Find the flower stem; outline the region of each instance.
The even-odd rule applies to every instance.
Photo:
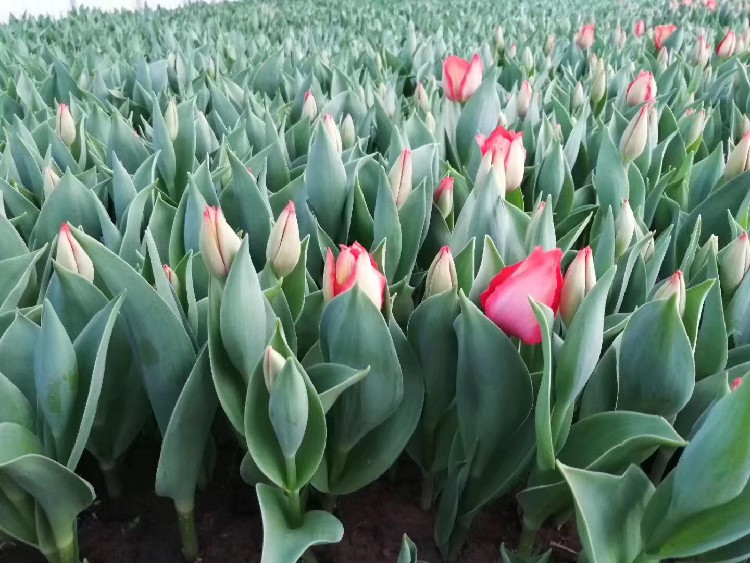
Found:
[[[522,532],[519,541],[518,554],[523,557],[529,557],[532,553],[537,530],[529,526],[524,522],[522,526]]]
[[[186,561],[191,562],[195,561],[198,555],[199,549],[194,514],[193,499],[186,503],[174,502],[178,517],[179,529],[182,545],[182,552]]]
[[[123,493],[123,487],[120,475],[119,468],[115,462],[100,462],[100,468],[102,472],[107,492],[110,499],[117,499],[121,497]]]

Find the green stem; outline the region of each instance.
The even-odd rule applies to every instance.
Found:
[[[197,559],[199,548],[194,515],[193,499],[186,503],[182,503],[174,502],[178,517],[179,529],[182,546],[182,552],[186,561],[192,562]]]
[[[433,474],[428,472],[423,472],[422,477],[422,485],[420,505],[423,511],[429,511],[432,506],[434,494],[434,489],[435,483]]]
[[[119,468],[115,462],[100,462],[100,466],[104,479],[108,495],[110,499],[116,499],[121,497],[123,493],[123,489],[122,482],[120,477]]]
[[[522,528],[521,537],[520,535],[518,550],[518,554],[523,557],[527,557],[531,556],[534,547],[534,543],[537,532],[537,529],[530,527],[524,521]]]
[[[661,481],[668,465],[676,449],[673,448],[664,447],[659,449],[654,460],[650,473],[650,478],[654,485],[658,485]]]
[[[292,528],[297,528],[301,526],[303,521],[303,509],[299,490],[293,490],[288,492],[288,497],[290,512],[290,524]],[[296,464],[296,459],[292,456],[285,459],[287,482],[290,484],[296,484],[297,477]]]
[[[72,540],[64,545],[49,546],[47,550],[39,548],[49,563],[79,563],[78,552],[75,540]]]

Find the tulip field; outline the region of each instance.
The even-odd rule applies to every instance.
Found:
[[[108,14],[79,9],[63,20],[21,19],[0,29],[0,562],[213,562],[504,563],[574,561],[593,563],[738,562],[750,558],[750,380],[750,222],[750,4],[745,0],[448,2],[447,0],[254,1]],[[129,514],[102,550],[106,510]],[[360,552],[344,551],[369,524],[379,528]],[[158,552],[138,540],[150,531],[168,548]],[[158,533],[151,508],[165,505]]]

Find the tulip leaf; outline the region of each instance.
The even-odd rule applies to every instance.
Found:
[[[306,370],[311,381],[319,395],[324,412],[327,413],[334,404],[336,400],[345,390],[359,382],[369,374],[369,368],[362,370],[358,370],[345,365],[328,363],[321,363],[313,365]]]

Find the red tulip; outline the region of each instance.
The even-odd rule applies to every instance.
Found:
[[[466,102],[477,89],[481,83],[483,72],[483,65],[481,59],[478,54],[474,54],[471,63],[459,57],[452,55],[446,58],[443,64],[443,82],[445,95],[450,100],[462,103]]]
[[[576,42],[579,47],[583,50],[589,49],[593,45],[595,38],[595,24],[584,24],[581,28],[579,32],[576,36]]]
[[[380,272],[374,259],[358,242],[350,246],[341,245],[339,256],[335,260],[330,247],[328,250],[323,275],[323,294],[326,301],[328,301],[352,288],[356,284],[380,310],[382,307],[387,284],[385,276]]]
[[[645,21],[642,19],[637,21],[634,27],[634,34],[638,37],[642,37],[645,33]]]
[[[487,290],[481,294],[480,301],[486,315],[505,332],[509,335],[519,337],[525,344],[539,344],[542,339],[540,327],[533,312],[529,299],[545,304],[557,315],[563,284],[563,278],[560,265],[564,253],[558,248],[546,252],[540,247],[536,247],[530,256],[521,262],[503,269],[491,282]]]
[[[677,26],[673,24],[667,25],[655,26],[654,31],[654,44],[657,51],[661,49],[665,42],[672,34],[677,28]]]
[[[717,6],[717,4],[716,0],[705,0],[705,5],[708,10],[712,12],[716,10]]]
[[[479,144],[483,156],[489,152],[492,156],[492,163],[496,164],[502,162],[505,168],[506,190],[511,191],[519,187],[523,178],[526,150],[523,144],[523,132],[517,132],[506,130],[501,124],[492,132],[488,138],[478,135],[476,139]]]
[[[735,32],[730,30],[725,35],[723,39],[719,42],[717,46],[716,51],[717,56],[723,59],[731,57],[735,50],[736,45],[737,41]]]
[[[657,89],[656,82],[652,73],[647,71],[641,71],[637,77],[632,81],[628,87],[626,94],[627,103],[632,106],[641,104],[652,100],[656,97]]]

